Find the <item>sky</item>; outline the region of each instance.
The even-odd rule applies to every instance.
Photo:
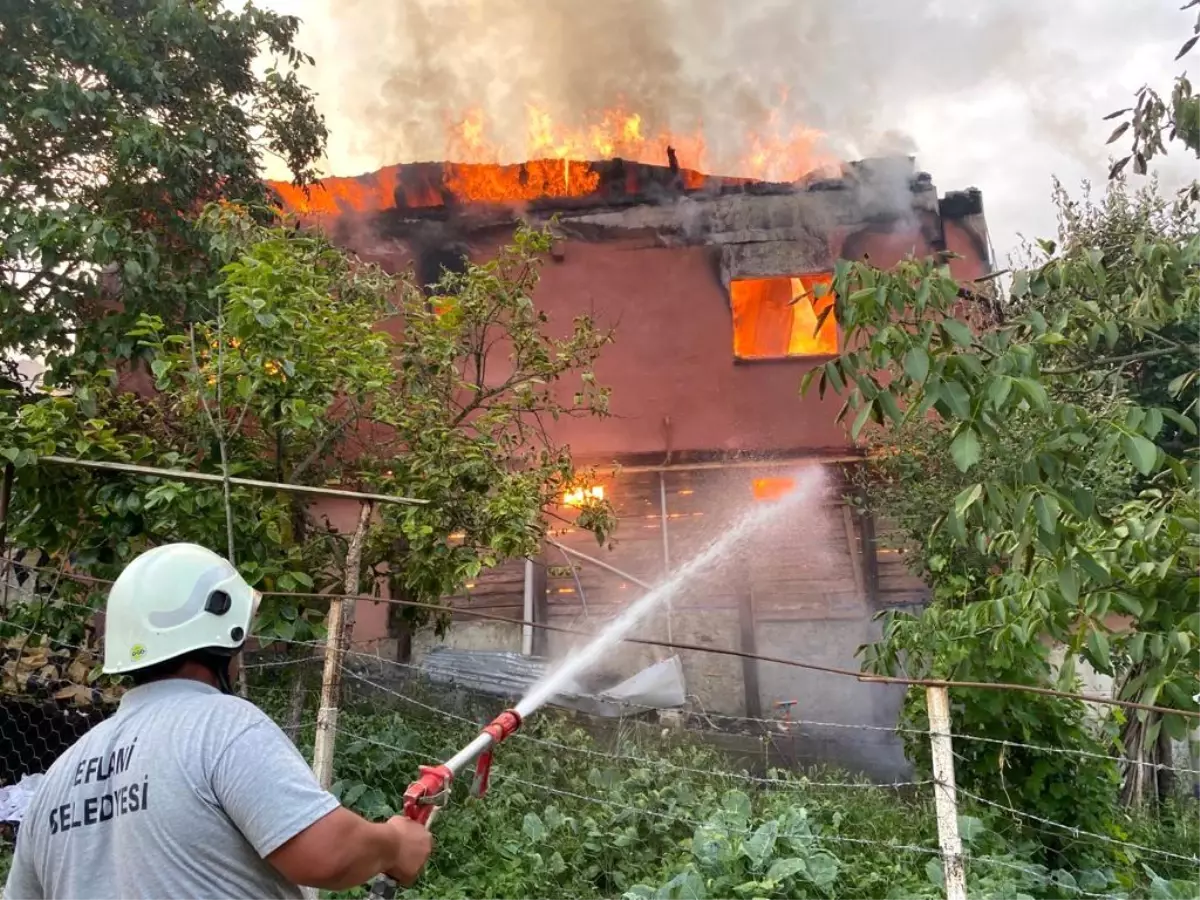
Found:
[[[645,131],[704,132],[712,173],[735,174],[749,134],[819,131],[819,152],[842,159],[909,151],[942,191],[979,186],[998,259],[1002,265],[1025,237],[1053,236],[1056,222],[1051,193],[1054,175],[1075,191],[1085,179],[1100,186],[1120,145],[1104,145],[1113,125],[1102,117],[1126,104],[1144,82],[1168,92],[1174,75],[1200,60],[1200,47],[1179,63],[1173,58],[1195,23],[1195,11],[1180,11],[1183,0],[265,0],[265,5],[303,19],[298,43],[317,60],[302,76],[316,91],[331,132],[325,172],[350,176],[396,162],[453,158],[446,141],[449,123],[475,107],[483,111],[507,162],[523,158],[529,103],[547,111],[560,123],[581,123],[598,111],[619,104],[642,115]],[[1165,187],[1200,175],[1200,162],[1177,150],[1158,166]]]

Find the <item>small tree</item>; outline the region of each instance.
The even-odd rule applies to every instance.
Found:
[[[154,315],[144,315],[129,337],[149,354],[157,392],[141,396],[117,389],[112,372],[101,372],[72,397],[45,397],[6,417],[4,455],[19,466],[9,535],[18,546],[35,547],[86,572],[111,577],[138,551],[163,541],[190,540],[230,551],[243,575],[262,590],[286,594],[335,590],[344,582],[347,539],[315,519],[307,501],[288,494],[75,471],[36,465],[38,456],[52,453],[193,468],[295,484],[339,484],[428,501],[424,506],[383,507],[367,533],[361,565],[369,592],[389,581],[398,595],[430,602],[457,591],[483,567],[533,551],[545,529],[545,511],[576,478],[568,450],[553,441],[544,417],[604,414],[608,392],[596,385],[590,366],[610,337],[581,317],[559,338],[530,298],[549,235],[522,228],[496,260],[444,278],[439,295],[428,300],[404,278],[396,279],[332,246],[322,234],[260,224],[239,207],[219,206],[208,210],[202,222],[221,273],[208,315],[181,332]],[[260,636],[290,641],[319,637],[327,601],[280,596],[265,603]],[[56,636],[77,638],[85,627],[87,609],[57,607]],[[612,527],[609,509],[597,502],[583,522],[602,536]],[[390,312],[399,313],[399,339],[375,327]],[[501,380],[487,377],[487,363],[506,372]]]

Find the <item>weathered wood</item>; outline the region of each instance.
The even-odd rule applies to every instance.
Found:
[[[744,653],[753,654],[757,653],[757,648],[753,589],[749,578],[745,578],[743,592],[739,598],[738,610],[740,633],[739,649]],[[746,657],[742,659],[742,670],[745,701],[745,715],[750,718],[762,718],[762,711],[758,672],[758,660]]]
[[[950,721],[949,695],[947,687],[930,687],[926,688],[938,832],[942,857],[946,900],[966,900],[965,875],[961,841],[958,827],[955,776]]]
[[[843,523],[847,542],[851,558],[851,570],[856,590],[861,597],[866,601],[865,580],[865,573],[862,566],[862,556],[854,523],[854,515],[849,505],[843,505],[842,510]]]
[[[364,503],[361,507],[357,526],[348,548],[344,574],[344,593],[349,598],[331,603],[326,623],[327,629],[320,703],[317,719],[313,759],[313,769],[322,788],[328,790],[332,782],[333,758],[340,704],[342,661],[354,619],[355,596],[359,593],[360,573],[364,540],[372,512],[372,504]]]
[[[549,623],[549,616],[547,597],[547,569],[545,561],[545,552],[543,548],[534,561],[534,622]],[[534,628],[533,644],[534,656],[548,656],[549,633],[546,629]]]

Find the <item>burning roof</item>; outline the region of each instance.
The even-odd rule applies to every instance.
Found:
[[[570,127],[555,121],[548,112],[530,103],[527,107],[526,135],[515,144],[491,139],[488,122],[480,110],[471,110],[445,126],[446,159],[455,161],[387,166],[370,175],[351,178],[330,177],[308,192],[287,184],[274,184],[288,210],[305,215],[324,215],[397,209],[421,210],[467,203],[509,204],[587,198],[600,202],[684,192],[713,192],[754,183],[792,183],[819,173],[837,175],[838,163],[820,149],[822,133],[797,125],[785,130],[773,118],[764,131],[741,134],[742,151],[731,164],[739,177],[709,177],[707,144],[702,127],[691,134],[651,129],[640,115],[618,107],[601,111]],[[524,162],[509,162],[515,149]]]
[[[910,157],[888,157],[845,164],[834,178],[824,170],[796,183],[710,176],[672,165],[652,165],[619,159],[591,162],[540,160],[505,166],[459,163],[418,163],[393,165],[363,176],[329,178],[307,189],[273,182],[286,211],[331,227],[336,240],[363,254],[389,256],[390,241],[401,240],[422,256],[452,247],[456,258],[471,235],[509,227],[521,219],[536,223],[557,216],[556,231],[564,237],[585,240],[640,239],[657,246],[706,245],[719,248],[720,281],[830,270],[852,234],[896,230],[920,233],[928,247],[945,250],[944,221],[951,218],[964,224],[980,259],[989,259],[979,191],[954,192],[940,199],[929,175],[918,171]]]
[[[773,184],[748,178],[711,176],[673,164],[661,166],[616,159],[601,161],[542,159],[507,165],[480,163],[415,163],[387,166],[373,173],[352,177],[330,177],[308,188],[272,181],[286,210],[303,216],[377,212],[389,209],[417,210],[468,204],[495,204],[532,203],[544,206],[581,206],[612,205],[693,193],[709,195],[756,186],[770,191]],[[795,190],[791,184],[777,184],[776,190]]]

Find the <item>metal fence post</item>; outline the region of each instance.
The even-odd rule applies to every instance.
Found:
[[[950,711],[948,689],[943,687],[927,687],[927,703],[939,843],[943,867],[946,900],[966,900],[965,875],[961,842],[958,827],[956,792],[950,721]]]

